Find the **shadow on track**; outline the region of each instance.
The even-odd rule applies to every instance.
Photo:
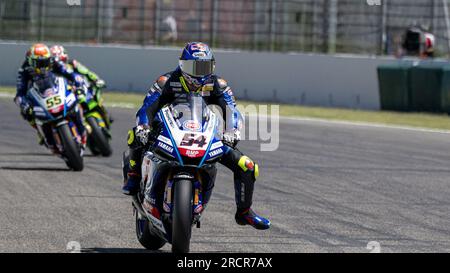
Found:
[[[81,250],[82,253],[167,253],[159,250],[153,251],[145,249],[135,248],[86,248]]]
[[[40,153],[26,152],[20,153],[20,152],[18,153],[0,153],[0,156],[54,156],[53,154],[49,153]]]
[[[66,172],[71,170],[68,168],[60,168],[42,167],[16,167],[6,166],[2,166],[0,169],[6,170],[21,171],[41,171],[60,172]]]

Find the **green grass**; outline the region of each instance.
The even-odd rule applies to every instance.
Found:
[[[445,114],[415,113],[408,113],[384,111],[376,111],[356,110],[332,108],[314,107],[280,104],[280,115],[291,117],[303,117],[345,121],[362,122],[417,127],[437,129],[443,129],[450,130],[450,117]],[[104,92],[105,103],[111,105],[121,104],[138,108],[141,104],[144,98],[144,94],[113,92]],[[9,87],[0,87],[0,93],[5,93],[14,94],[16,89]],[[245,106],[252,104],[258,105],[263,103],[254,103],[246,101],[238,101],[238,105]]]

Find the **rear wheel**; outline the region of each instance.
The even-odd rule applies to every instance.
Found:
[[[155,235],[150,232],[149,222],[148,220],[144,218],[140,219],[138,214],[140,213],[136,212],[136,233],[138,240],[141,244],[143,246],[147,249],[152,250],[157,250],[164,246],[165,245],[165,241],[159,237]]]
[[[174,183],[174,198],[172,218],[172,252],[177,253],[188,253],[189,251],[192,227],[192,201],[193,197],[192,190],[192,182],[188,180],[180,180]]]
[[[80,148],[79,144],[75,141],[73,136],[69,128],[68,124],[65,124],[57,128],[58,133],[60,137],[64,151],[63,150],[63,154],[66,159],[66,163],[68,167],[75,171],[82,171],[84,166],[83,163],[83,159],[80,152]]]
[[[105,157],[109,157],[112,153],[112,149],[110,145],[109,140],[108,138],[99,125],[96,118],[92,117],[87,117],[87,121],[90,126],[92,130],[89,136],[89,146],[91,150],[94,155],[100,154]]]

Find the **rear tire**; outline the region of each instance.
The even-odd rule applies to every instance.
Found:
[[[93,117],[89,117],[88,116],[87,121],[92,129],[92,131],[89,136],[90,144],[89,146],[94,155],[100,153],[102,156],[107,157],[111,156],[112,152],[112,149],[109,143],[109,139],[108,138],[105,134],[102,129],[98,124],[97,120]]]
[[[79,144],[77,144],[69,128],[68,124],[65,124],[57,128],[58,133],[60,137],[64,151],[63,150],[63,155],[65,156],[68,167],[75,171],[82,171],[84,167],[83,159],[80,153],[80,149]]]
[[[174,183],[174,198],[172,218],[172,252],[177,253],[189,253],[191,235],[192,227],[192,202],[193,198],[192,187],[192,182],[188,180],[179,180]]]
[[[147,249],[152,250],[157,250],[164,246],[166,242],[158,236],[154,235],[150,232],[149,221],[146,219],[139,219],[138,212],[136,212],[136,232],[137,238],[141,245]]]

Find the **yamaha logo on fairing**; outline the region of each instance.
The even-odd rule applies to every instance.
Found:
[[[158,144],[158,148],[159,147],[169,152],[170,153],[174,152],[173,151],[173,148],[162,142],[159,142]]]
[[[224,152],[223,151],[220,147],[219,149],[213,151],[209,153],[209,156],[212,157],[216,156]]]

